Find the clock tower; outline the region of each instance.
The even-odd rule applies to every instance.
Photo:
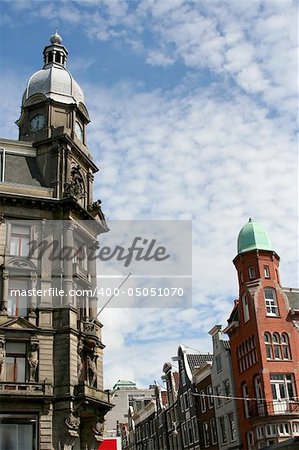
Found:
[[[102,440],[105,414],[112,408],[108,394],[103,388],[103,357],[102,326],[97,317],[97,262],[87,255],[95,253],[99,235],[108,231],[100,200],[93,201],[93,177],[98,171],[87,146],[86,129],[90,120],[82,90],[66,67],[68,52],[62,43],[62,39],[56,31],[43,51],[44,67],[29,78],[22,99],[21,113],[17,123],[19,130],[19,140],[0,139],[0,405],[0,438],[8,447],[30,450],[96,450]],[[53,248],[70,250],[71,256],[53,256]]]

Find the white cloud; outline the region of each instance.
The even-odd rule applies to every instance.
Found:
[[[83,87],[92,121],[88,128],[88,140],[91,152],[102,170],[96,178],[95,197],[103,199],[103,209],[109,219],[145,219],[193,218],[193,250],[194,308],[184,310],[160,309],[118,310],[111,307],[102,313],[107,385],[111,386],[118,378],[127,377],[143,383],[158,378],[164,362],[176,353],[178,344],[183,343],[203,351],[211,348],[208,330],[216,322],[224,324],[238,291],[236,273],[231,261],[235,255],[237,234],[250,216],[262,223],[269,233],[275,248],[282,258],[281,278],[284,285],[297,285],[296,257],[297,225],[297,172],[295,124],[297,92],[296,20],[297,12],[295,2],[201,2],[144,0],[132,7],[131,3],[87,0],[82,5],[78,2],[63,2],[63,8],[54,11],[52,3],[45,5],[28,2],[21,7],[29,9],[25,20],[44,18],[52,11],[54,20],[59,18],[72,26],[81,18],[82,29],[91,39],[129,44],[152,68],[179,63],[184,65],[187,75],[172,89],[147,89],[137,82],[121,81],[108,88],[90,79]],[[15,125],[22,92],[19,86],[26,86],[14,74],[3,72],[1,78],[4,117],[0,125],[3,136],[16,136]],[[202,83],[205,71],[214,76],[212,84]],[[144,31],[151,37],[145,39]]]

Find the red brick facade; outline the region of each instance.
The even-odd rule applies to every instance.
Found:
[[[230,338],[233,372],[237,397],[248,397],[253,400],[244,401],[240,400],[238,409],[241,438],[244,448],[250,450],[261,448],[267,445],[299,434],[299,332],[294,319],[298,320],[298,311],[292,311],[288,299],[288,293],[281,288],[279,277],[279,257],[275,252],[267,250],[252,250],[238,255],[233,261],[238,272],[239,286],[239,297],[228,321],[229,325],[226,330]]]

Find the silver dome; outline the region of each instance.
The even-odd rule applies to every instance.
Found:
[[[65,104],[82,103],[84,104],[84,98],[82,90],[71,74],[66,68],[66,62],[68,53],[66,48],[62,44],[62,37],[56,32],[50,39],[50,45],[46,46],[43,52],[44,58],[44,65],[43,69],[38,71],[32,75],[27,84],[27,86],[23,96],[22,107],[30,97],[36,94],[42,94],[46,97]]]
[[[80,87],[66,68],[59,66],[54,65],[40,70],[32,75],[27,84],[23,97],[22,106],[28,98],[35,94],[43,94],[47,97],[60,102],[69,104],[74,103],[84,103],[84,96]]]

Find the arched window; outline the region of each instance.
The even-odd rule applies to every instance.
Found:
[[[271,288],[272,287],[268,287],[264,289],[264,293],[266,310],[266,315],[269,316],[278,316],[279,314],[276,295],[275,289]]]
[[[280,335],[277,333],[273,333],[273,337],[272,339],[273,343],[274,357],[276,359],[282,359],[281,349],[280,340]]]
[[[266,353],[267,359],[273,359],[272,345],[272,341],[271,334],[269,332],[265,332],[264,337],[265,345],[266,349]]]
[[[282,333],[281,338],[281,347],[283,359],[291,359],[289,343],[288,335],[286,333]]]
[[[287,333],[282,333],[281,335],[275,331],[272,336],[269,332],[265,332],[264,337],[267,359],[274,359],[278,360],[291,359],[291,355],[289,343],[289,339]]]

